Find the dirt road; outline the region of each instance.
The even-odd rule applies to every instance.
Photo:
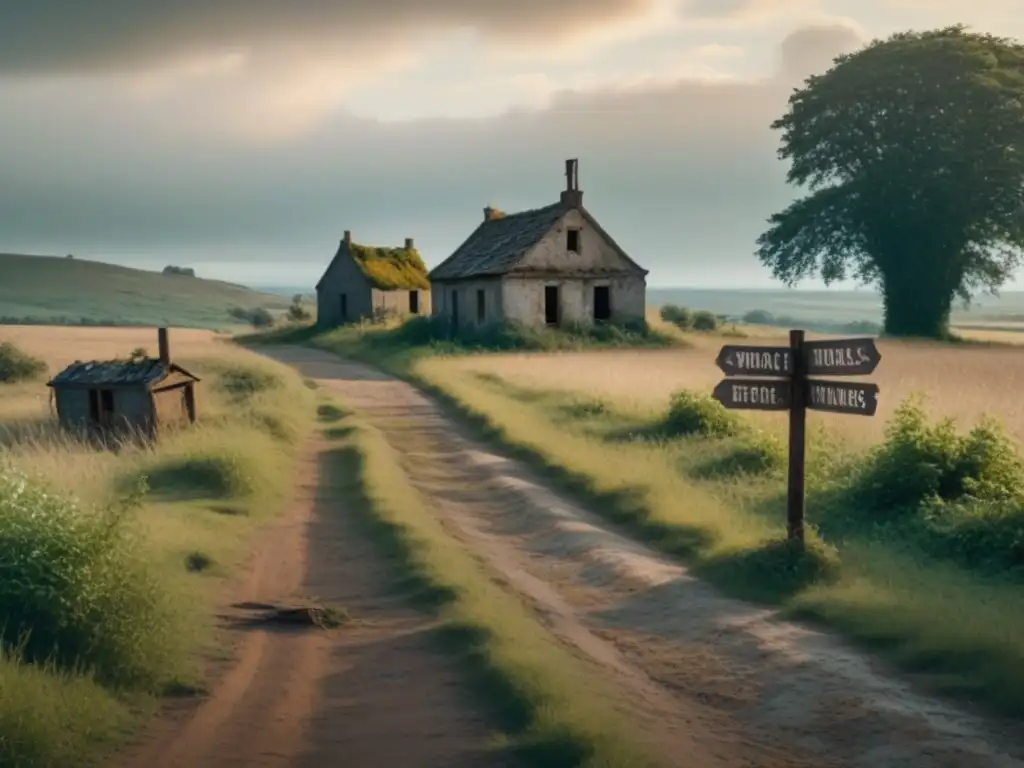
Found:
[[[663,745],[668,764],[684,766],[849,766],[853,768],[1024,768],[1024,737],[1009,724],[987,720],[916,692],[896,675],[830,636],[777,619],[772,612],[725,598],[690,576],[683,567],[622,536],[586,510],[541,484],[526,467],[483,446],[453,422],[433,401],[409,385],[329,354],[301,348],[278,348],[270,353],[337,394],[375,424],[398,452],[408,474],[447,529],[480,555],[508,586],[530,600],[548,629],[621,689],[624,711],[652,741]]]
[[[315,441],[302,459],[296,496],[285,517],[263,534],[241,579],[233,586],[224,619],[227,635],[234,638],[231,660],[223,663],[209,697],[197,702],[187,700],[155,723],[139,744],[120,756],[119,764],[131,768],[291,768],[347,765],[360,768],[436,768],[440,766],[495,768],[506,764],[493,748],[493,735],[465,694],[467,685],[457,664],[437,651],[428,638],[429,622],[388,590],[390,578],[354,520],[362,501],[353,491],[354,473],[346,479],[324,470],[328,447]],[[356,623],[331,632],[246,623],[246,603],[279,604],[310,597],[347,609]]]

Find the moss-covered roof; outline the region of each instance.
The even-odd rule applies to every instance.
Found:
[[[428,289],[427,269],[420,255],[416,249],[378,247],[351,243],[348,246],[349,253],[360,270],[374,287],[380,290],[397,290]]]

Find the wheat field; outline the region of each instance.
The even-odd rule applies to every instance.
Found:
[[[880,386],[878,414],[873,418],[815,413],[809,415],[809,424],[822,426],[831,433],[858,444],[874,443],[883,437],[886,420],[907,396],[924,394],[928,410],[936,416],[953,417],[964,427],[972,426],[985,413],[998,418],[1018,441],[1024,441],[1024,348],[1007,345],[952,345],[939,343],[880,340],[878,344],[883,359],[873,375],[849,380],[874,382]],[[621,407],[644,412],[664,408],[672,392],[685,389],[710,393],[723,376],[714,361],[720,347],[726,343],[769,345],[787,343],[785,337],[761,335],[738,339],[691,334],[692,347],[661,350],[580,352],[553,354],[513,354],[450,359],[444,363],[470,373],[489,373],[514,384],[531,388],[566,390],[615,402]],[[773,413],[748,412],[749,417],[771,431],[785,429],[785,416]]]

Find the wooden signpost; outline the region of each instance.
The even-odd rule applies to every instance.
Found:
[[[882,358],[872,338],[840,339],[805,341],[803,330],[791,330],[789,347],[768,347],[737,345],[724,345],[716,359],[716,365],[728,376],[714,388],[713,397],[728,409],[789,411],[789,434],[787,520],[788,538],[802,542],[804,537],[806,409],[843,414],[873,416],[877,411],[879,389],[877,384],[828,380],[808,377],[862,376],[872,374]]]

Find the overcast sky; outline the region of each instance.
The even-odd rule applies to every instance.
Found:
[[[201,275],[246,282],[313,285],[347,228],[359,242],[396,245],[413,236],[430,265],[444,259],[478,223],[488,203],[509,211],[552,203],[563,185],[563,159],[578,156],[585,204],[634,258],[650,269],[649,285],[770,287],[771,279],[752,254],[766,217],[792,200],[769,123],[783,112],[788,92],[808,74],[826,69],[833,56],[893,31],[963,22],[979,30],[1024,38],[1021,0],[524,0],[513,2],[470,0],[5,0],[0,12],[0,251],[76,255],[157,269],[167,263],[194,266]]]

